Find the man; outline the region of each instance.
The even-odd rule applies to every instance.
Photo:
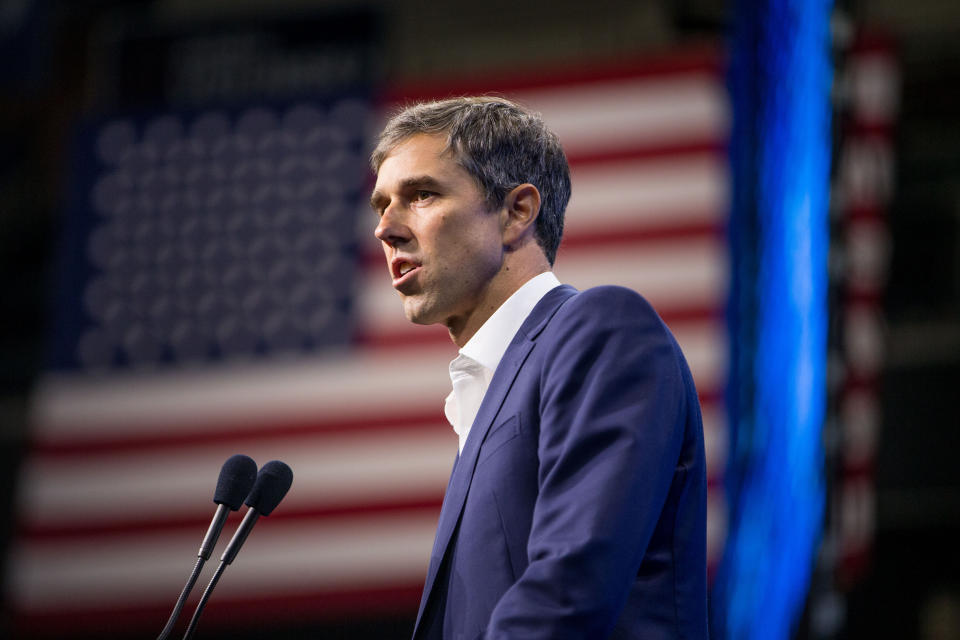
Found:
[[[706,636],[705,515],[706,485],[701,418],[693,381],[677,344],[651,307],[636,293],[616,286],[579,291],[559,283],[550,270],[559,244],[570,187],[568,164],[557,139],[537,116],[502,98],[456,98],[409,107],[389,121],[370,160],[378,178],[370,201],[380,220],[375,231],[408,320],[417,323],[444,323],[461,354],[449,365],[453,387],[444,410],[459,436],[460,451],[446,492],[414,635],[414,639],[535,638],[701,638]]]

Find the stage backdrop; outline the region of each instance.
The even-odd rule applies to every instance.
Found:
[[[50,365],[33,398],[33,446],[21,472],[17,538],[10,554],[6,596],[23,637],[59,637],[77,631],[158,633],[191,568],[214,506],[211,500],[220,465],[233,453],[286,461],[294,470],[293,488],[274,514],[262,520],[217,588],[201,626],[268,630],[272,623],[397,612],[414,613],[457,440],[441,411],[449,386],[447,365],[456,353],[443,328],[408,325],[374,237],[375,215],[364,205],[372,180],[363,160],[386,113],[413,99],[484,91],[509,96],[539,110],[560,137],[572,165],[573,193],[556,271],[561,280],[581,288],[610,283],[632,287],[650,299],[676,335],[690,363],[702,400],[710,475],[709,544],[711,563],[719,558],[725,529],[720,477],[725,461],[723,394],[727,353],[723,320],[728,277],[724,223],[728,199],[726,145],[729,118],[719,54],[708,50],[583,70],[558,69],[427,87],[394,87],[378,100],[348,93],[291,99],[249,100],[227,106],[148,109],[89,120],[78,131]],[[225,538],[240,519],[232,516]]]

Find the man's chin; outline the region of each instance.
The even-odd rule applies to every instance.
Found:
[[[429,325],[437,322],[426,310],[413,299],[407,298],[403,304],[405,316],[409,322],[421,325]]]
[[[422,325],[426,326],[427,325],[435,324],[436,323],[426,319],[424,319],[418,316],[407,314],[408,321],[414,324]]]

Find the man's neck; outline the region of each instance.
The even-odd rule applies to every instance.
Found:
[[[528,263],[527,268],[519,268],[506,264],[491,282],[486,295],[467,317],[456,317],[448,320],[447,326],[451,339],[459,349],[463,347],[503,303],[519,289],[531,279],[542,273],[550,271],[550,266],[544,257],[542,262]]]

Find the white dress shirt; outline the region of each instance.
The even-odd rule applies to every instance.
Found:
[[[503,303],[459,351],[459,355],[448,365],[453,389],[446,398],[444,411],[459,439],[459,451],[462,452],[474,420],[497,367],[511,341],[527,317],[539,301],[560,282],[552,272],[546,272],[536,276],[524,284]]]

